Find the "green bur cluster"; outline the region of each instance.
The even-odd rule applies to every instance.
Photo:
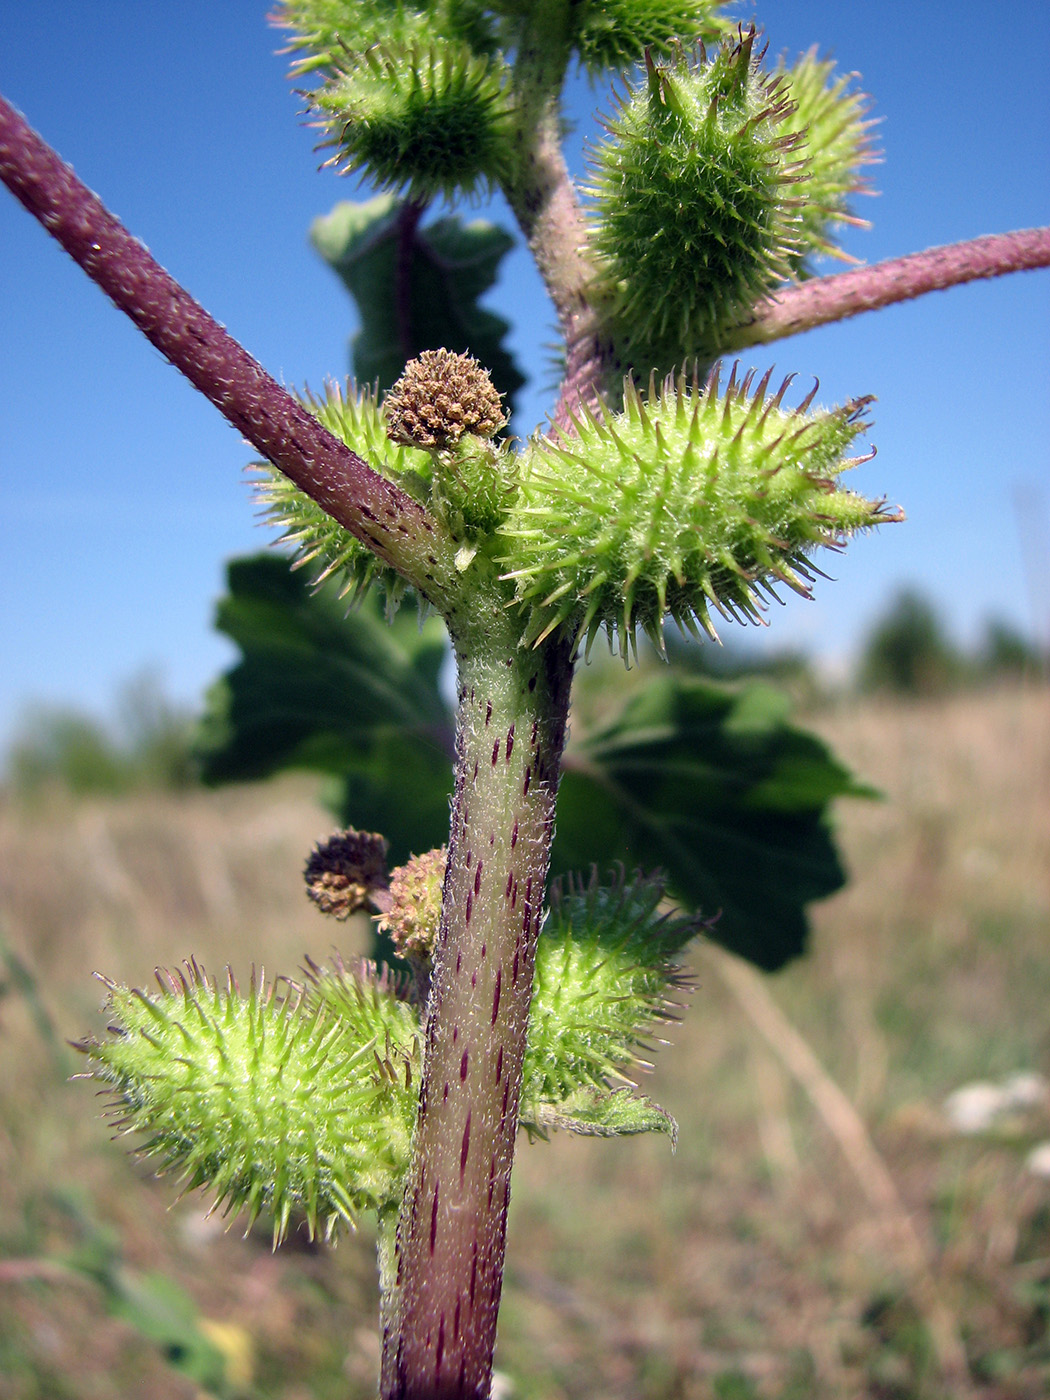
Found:
[[[413,200],[481,193],[498,186],[510,156],[508,69],[497,49],[497,27],[483,5],[442,2],[415,6],[368,1],[359,5],[342,0],[289,0],[277,9],[274,20],[292,33],[291,49],[300,54],[292,69],[295,75],[321,74],[322,82],[306,94],[328,146],[336,148],[330,162],[345,172],[364,170],[378,187],[406,191]]]
[[[747,320],[753,306],[803,269],[811,253],[836,254],[829,232],[833,223],[858,222],[849,212],[848,197],[865,186],[856,171],[872,159],[863,97],[849,90],[849,78],[835,78],[832,63],[808,54],[792,68],[764,74],[753,28],[734,43],[723,42],[713,57],[676,50],[663,65],[647,54],[645,81],[628,90],[591,160],[592,241],[599,268],[593,291],[611,336],[635,370],[664,372],[693,359],[710,361],[722,351],[728,331]]]
[[[518,102],[506,53],[517,48],[530,21],[530,4],[514,0],[492,6],[447,2],[411,5],[341,0],[286,0],[275,13],[276,22],[290,31],[295,75],[321,74],[322,81],[306,95],[330,146],[336,148],[331,163],[345,171],[364,170],[377,185],[423,200],[439,194],[449,199],[508,186],[515,158],[514,124]],[[550,26],[561,30],[583,67],[595,75],[639,61],[646,53],[667,53],[679,41],[724,39],[733,29],[715,0],[616,0],[612,3],[566,2],[560,15],[550,6]]]
[[[414,231],[427,201],[502,188],[513,208],[532,208],[527,155],[534,140],[536,54],[555,48],[593,73],[645,60],[595,156],[582,296],[614,358],[652,376],[644,398],[629,378],[622,398],[516,448],[498,437],[505,418],[498,393],[470,355],[424,348],[387,395],[333,388],[303,401],[338,438],[427,509],[454,545],[456,570],[425,601],[451,619],[473,593],[472,646],[486,645],[475,618],[511,615],[524,646],[557,634],[588,646],[603,628],[628,656],[640,629],[661,646],[664,619],[714,636],[713,615],[754,622],[779,584],[807,594],[814,551],[895,516],[838,485],[868,401],[813,410],[813,393],[793,411],[762,380],[657,378],[679,365],[713,360],[761,299],[804,269],[808,254],[832,251],[830,225],[850,219],[847,201],[868,151],[862,102],[812,54],[791,69],[762,73],[753,29],[733,39],[711,0],[621,0],[569,3],[360,0],[283,0],[275,19],[290,31],[295,73],[317,78],[308,100],[339,165],[409,198],[394,218],[397,236]],[[86,1043],[92,1076],[112,1089],[122,1129],[147,1135],[141,1151],[194,1187],[208,1187],[226,1213],[272,1217],[275,1244],[297,1219],[328,1238],[367,1210],[392,1220],[409,1167],[421,1068],[421,1012],[409,996],[426,985],[438,916],[437,879],[431,878],[430,927],[401,928],[417,980],[403,986],[370,966],[310,967],[302,984],[216,983],[193,962],[150,995],[110,984],[111,1036]],[[520,1105],[520,1125],[540,1137],[555,1129],[601,1135],[676,1130],[671,1117],[633,1087],[654,1028],[675,1016],[676,956],[698,924],[662,914],[659,880],[622,879],[556,888],[539,945]],[[301,557],[356,596],[378,584],[395,607],[405,581],[272,468],[263,465],[262,503]],[[457,270],[451,303],[476,303],[480,285]],[[678,42],[722,40],[716,54],[687,55]],[[431,272],[445,244],[435,237],[426,254]],[[517,71],[524,52],[535,70],[526,82]]]
[[[304,1217],[312,1238],[321,1228],[330,1239],[339,1223],[352,1223],[360,1212],[378,1208],[394,1197],[406,1163],[414,1120],[412,1090],[418,1028],[410,1008],[394,999],[389,983],[366,966],[352,978],[341,968],[335,975],[339,995],[324,996],[289,983],[283,996],[260,976],[242,993],[230,973],[223,984],[208,978],[199,964],[189,963],[184,973],[158,973],[159,996],[109,983],[108,1013],[115,1019],[109,1040],[84,1042],[94,1077],[115,1090],[118,1120],[125,1131],[150,1134],[140,1153],[158,1159],[160,1172],[179,1170],[187,1190],[207,1185],[228,1213],[246,1213],[249,1228],[264,1209],[272,1217],[275,1246],[285,1235],[293,1215]]]
[[[493,55],[497,49],[497,31],[490,8],[477,0],[426,0],[414,5],[398,0],[280,0],[270,18],[289,34],[288,50],[297,55],[292,73],[331,72],[350,50],[362,51],[379,43],[411,48],[435,41],[463,44],[479,55]]]
[[[285,983],[283,992],[255,976],[244,993],[230,975],[218,983],[192,961],[183,973],[158,973],[159,994],[108,984],[109,1037],[82,1043],[93,1077],[115,1093],[114,1114],[124,1132],[147,1135],[139,1153],[156,1161],[160,1172],[178,1171],[187,1190],[208,1187],[227,1214],[245,1213],[249,1228],[263,1211],[272,1219],[275,1246],[298,1220],[329,1239],[363,1213],[395,1207],[409,1163],[420,1076],[420,1013],[396,980],[367,963],[323,969],[310,962],[304,984]],[[697,930],[697,920],[660,913],[663,885],[659,880],[621,878],[608,887],[592,882],[556,896],[537,953],[534,1002],[524,1072],[521,1121],[541,1135],[555,1128],[605,1136],[654,1130],[674,1135],[674,1123],[661,1108],[631,1091],[629,1073],[645,1065],[638,1054],[653,1023],[671,1015],[670,997],[681,982],[672,957]]]
[[[838,549],[852,533],[900,518],[884,504],[838,487],[842,472],[869,458],[844,455],[865,426],[866,398],[832,409],[813,409],[816,387],[796,409],[783,406],[791,377],[767,397],[772,370],[754,384],[754,370],[738,379],[735,366],[723,391],[717,371],[702,385],[681,375],[658,386],[651,377],[646,398],[627,380],[622,412],[601,418],[584,409],[570,432],[533,437],[520,453],[467,432],[448,448],[428,451],[391,442],[388,408],[398,389],[380,406],[369,392],[343,395],[333,387],[325,400],[309,402],[328,427],[437,514],[460,543],[459,567],[469,569],[478,555],[491,566],[483,584],[491,587],[496,574],[513,590],[504,605],[520,609],[524,641],[533,645],[561,627],[590,644],[604,627],[626,656],[635,645],[639,628],[661,648],[664,621],[716,637],[712,613],[729,620],[756,622],[779,584],[807,596],[815,569],[810,555],[819,547]],[[395,603],[404,587],[369,551],[277,472],[265,466],[261,495],[272,523],[279,525],[304,560],[318,563],[322,580],[335,572],[353,594],[380,580]]]

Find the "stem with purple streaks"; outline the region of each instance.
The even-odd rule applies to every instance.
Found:
[[[562,638],[526,652],[518,646],[518,633],[498,607],[483,616],[479,609],[459,638],[456,781],[441,926],[427,1011],[424,1073],[412,1166],[397,1234],[392,1295],[385,1300],[382,1393],[386,1400],[488,1395],[501,1287],[510,1183],[536,944],[541,920],[572,673],[572,647]]]

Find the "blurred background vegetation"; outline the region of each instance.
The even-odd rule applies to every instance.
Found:
[[[11,795],[20,799],[38,800],[49,790],[61,789],[72,795],[105,794],[113,795],[137,791],[181,791],[199,782],[200,766],[193,753],[197,718],[189,707],[177,705],[166,696],[161,678],[155,672],[144,672],[128,681],[117,696],[112,717],[105,718],[71,707],[29,706],[5,758],[3,785]]]
[[[789,651],[757,654],[731,634],[723,646],[693,644],[690,639],[673,634],[668,637],[669,661],[682,672],[728,683],[763,678],[784,688],[802,713],[840,703],[847,696],[883,695],[902,699],[940,696],[1012,682],[1037,682],[1050,677],[1050,655],[1010,624],[990,618],[975,644],[966,648],[955,639],[931,602],[919,591],[905,587],[890,601],[859,649],[850,671],[834,678],[821,673],[803,652]],[[10,799],[39,799],[45,791],[60,789],[74,795],[129,793],[135,791],[181,791],[201,783],[202,773],[200,715],[168,698],[160,674],[149,670],[129,679],[116,697],[111,715],[102,716],[72,707],[28,706],[0,767],[0,783]],[[615,688],[616,668],[601,666],[601,686]],[[644,664],[658,664],[650,652]]]
[[[523,1144],[516,1172],[498,1362],[506,1394],[525,1400],[954,1400],[1036,1400],[1050,1390],[1050,1089],[1050,688],[1038,649],[997,625],[971,650],[960,647],[920,596],[902,594],[866,642],[853,677],[832,684],[795,655],[764,666],[829,752],[882,799],[835,803],[832,832],[850,883],[811,908],[809,954],[765,979],[703,942],[690,954],[691,1006],[657,1060],[655,1091],[681,1124],[677,1156],[657,1142]],[[332,1251],[299,1237],[272,1256],[265,1230],[244,1242],[193,1193],[172,1207],[173,1186],[139,1165],[81,1084],[67,1039],[100,1029],[94,969],[145,986],[147,968],[191,956],[246,972],[253,962],[293,976],[305,953],[326,957],[334,934],[300,893],[303,859],[332,826],[333,778],[317,768],[209,787],[200,719],[176,710],[152,675],[130,682],[108,718],[42,711],[27,716],[0,790],[0,1335],[1,1400],[201,1400],[319,1400],[372,1396],[377,1355],[373,1241],[367,1229]],[[670,644],[673,672],[649,655],[631,672],[599,655],[580,682],[574,732],[598,732],[661,677],[712,676],[740,706],[756,682],[746,651]],[[369,927],[346,924],[334,932],[343,953],[370,949]],[[950,1106],[964,1087],[990,1110],[964,1121]],[[954,1347],[965,1359],[965,1378],[944,1384],[941,1363]],[[262,715],[280,736],[288,713]]]

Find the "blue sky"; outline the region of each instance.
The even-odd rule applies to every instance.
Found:
[[[226,558],[264,545],[242,468],[252,453],[4,191],[0,203],[0,748],[27,705],[64,702],[104,711],[122,680],[146,666],[161,670],[172,693],[193,702],[233,654],[210,624]],[[158,257],[278,378],[295,387],[347,373],[352,303],[307,244],[308,223],[340,199],[363,197],[356,181],[318,172],[312,134],[299,123],[276,33],[266,23],[267,0],[184,0],[176,5],[1,0],[0,88]],[[757,351],[747,360],[820,377],[824,403],[873,392],[877,455],[854,484],[904,506],[909,522],[858,542],[830,564],[814,603],[793,602],[746,639],[769,646],[806,645],[833,665],[849,656],[899,583],[913,582],[930,594],[966,641],[992,613],[1045,638],[1050,621],[1050,490],[1048,433],[1050,272],[1042,271],[954,290]],[[1014,4],[990,26],[988,6],[965,3],[843,5],[840,0],[773,0],[758,11],[775,53],[819,45],[872,94],[885,161],[872,173],[881,198],[860,202],[874,229],[850,234],[848,249],[868,262],[989,232],[1050,222],[1050,7],[1042,0]],[[550,407],[542,390],[553,319],[526,252],[517,250],[491,303],[517,321],[513,344],[534,382],[523,398],[522,430]],[[592,111],[610,107],[606,90],[577,83],[570,94],[577,153]]]

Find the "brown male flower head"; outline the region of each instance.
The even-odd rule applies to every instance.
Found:
[[[425,351],[406,365],[405,371],[387,395],[384,405],[388,436],[396,443],[432,450],[454,447],[465,433],[489,438],[508,421],[500,396],[487,372],[473,357],[442,349]]]
[[[389,883],[386,859],[387,843],[381,835],[348,828],[319,843],[309,857],[304,872],[308,896],[324,913],[339,919],[345,919],[355,912],[384,902]]]

